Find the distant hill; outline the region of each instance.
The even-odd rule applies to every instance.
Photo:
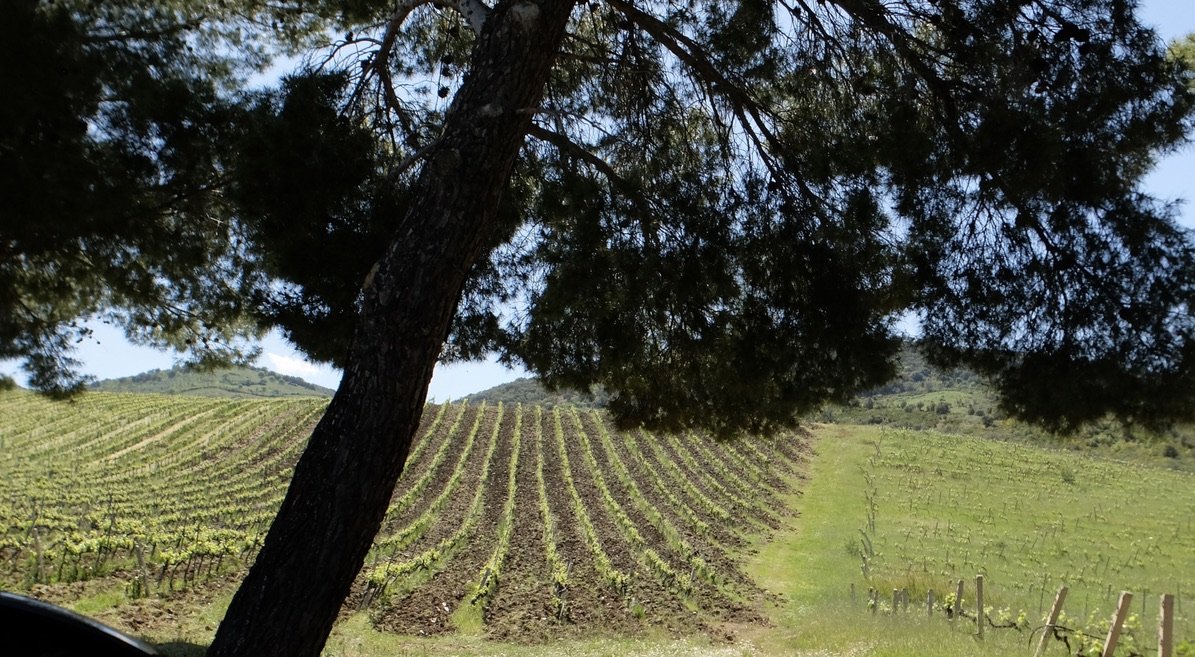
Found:
[[[305,381],[296,377],[286,376],[261,368],[229,368],[206,371],[199,371],[184,367],[176,367],[168,370],[153,370],[129,377],[105,380],[92,385],[90,389],[97,391],[147,393],[211,397],[248,398],[309,397],[331,397],[335,391]]]
[[[861,394],[858,400],[886,398],[913,397],[946,391],[962,391],[983,397],[986,406],[994,406],[994,401],[987,393],[983,382],[973,373],[963,370],[944,371],[933,368],[914,350],[905,348],[900,357],[897,378],[879,388]],[[604,391],[599,389],[590,394],[565,389],[553,392],[548,390],[534,378],[521,378],[464,397],[464,401],[479,401],[532,404],[548,406],[561,405],[575,405],[581,407],[605,407],[608,398]]]
[[[967,370],[944,371],[930,366],[921,355],[910,347],[901,352],[896,378],[881,387],[863,392],[847,405],[829,405],[807,416],[806,421],[850,425],[878,425],[896,429],[927,430],[1033,444],[1045,444],[1138,462],[1159,463],[1178,469],[1195,470],[1195,426],[1179,425],[1158,433],[1127,425],[1110,418],[1095,422],[1068,436],[1056,436],[1034,426],[1010,418],[999,406],[996,396],[979,376]],[[604,407],[608,397],[601,391],[589,396],[569,390],[550,392],[533,378],[523,378],[464,397],[465,401],[485,401],[549,406],[570,404],[587,407]]]
[[[464,397],[462,401],[477,402],[484,400],[488,402],[519,403],[526,405],[539,405],[547,407],[562,405],[571,405],[587,408],[600,408],[606,405],[607,397],[603,391],[597,391],[593,394],[586,394],[572,390],[564,389],[555,392],[547,390],[537,379],[525,377]]]

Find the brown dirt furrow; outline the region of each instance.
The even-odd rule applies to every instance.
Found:
[[[741,571],[725,549],[714,540],[697,532],[691,523],[681,516],[671,501],[664,496],[656,479],[656,471],[651,470],[642,460],[635,457],[620,434],[611,433],[611,446],[614,451],[614,455],[627,469],[632,479],[647,503],[659,513],[714,571],[718,576],[739,584],[750,584],[750,580]]]
[[[525,409],[516,474],[513,524],[508,551],[501,569],[498,586],[491,600],[485,603],[484,616],[487,637],[498,640],[520,642],[543,642],[554,636],[559,622],[550,603],[552,595],[551,577],[546,560],[536,476],[536,426],[534,409]]]
[[[466,432],[474,425],[475,413],[487,412],[471,405],[464,410],[469,414],[463,417],[458,433],[447,439],[455,440],[441,466],[437,468],[416,504],[386,522],[375,539],[375,544],[361,571],[355,579],[349,596],[342,607],[341,616],[375,603],[379,593],[365,583],[371,571],[386,563],[402,563],[420,554],[456,533],[463,523],[480,479],[484,460],[485,440],[492,432],[493,426],[483,418],[474,445],[468,455],[464,454]],[[422,516],[432,502],[443,493],[454,471],[458,467],[464,469],[456,489],[444,502],[421,537],[402,549],[378,547],[387,537],[407,527]]]
[[[665,535],[640,511],[632,498],[633,493],[621,483],[615,472],[615,464],[602,446],[600,432],[593,417],[589,414],[584,425],[595,460],[608,488],[638,529],[645,542],[645,546],[654,550],[663,558],[684,578],[693,574],[684,554],[671,545]],[[730,598],[709,581],[694,578],[692,590],[686,595],[688,606],[694,606],[701,610],[703,616],[726,622],[765,622],[765,618],[756,610]],[[737,592],[743,599],[759,599],[763,594],[722,554],[724,560],[716,565],[723,569],[720,573],[724,579],[736,574]],[[715,550],[702,549],[706,546],[704,540],[689,543],[699,552],[708,553],[716,560]],[[715,562],[707,559],[707,563],[715,567]],[[612,443],[617,440],[612,434]]]
[[[556,637],[578,637],[601,632],[629,636],[641,633],[640,623],[630,612],[623,597],[604,582],[596,569],[594,558],[586,544],[566,486],[550,412],[545,412],[542,420],[545,488],[550,511],[556,520],[558,549],[562,560],[568,565],[570,585],[562,594],[565,605],[565,617],[558,623]]]
[[[745,462],[729,442],[718,441],[707,435],[694,433],[684,439],[699,462],[712,462],[715,474],[719,481],[734,494],[751,502],[755,506],[769,512],[782,511],[783,507],[776,503],[773,489],[768,480],[770,469],[766,464],[757,465]]]
[[[647,546],[653,547],[665,558],[679,565],[684,561],[683,555],[676,554],[668,547],[666,538],[642,513],[637,507],[631,491],[622,484],[615,471],[615,467],[603,446],[599,429],[594,425],[592,417],[586,412],[580,418],[589,443],[589,451],[598,465],[598,469],[611,495],[627,514],[642,536]]]
[[[643,457],[643,464],[653,481],[653,489],[662,494],[662,489],[669,490],[699,519],[705,522],[709,527],[709,535],[705,540],[729,549],[740,548],[746,544],[742,537],[731,528],[730,524],[707,511],[693,496],[686,486],[675,480],[670,468],[661,461],[655,445],[659,445],[660,439],[652,435],[638,435],[636,439],[639,454]],[[693,485],[700,491],[700,487]]]
[[[661,438],[661,444],[676,461],[677,465],[699,484],[703,492],[713,501],[732,513],[737,518],[742,518],[741,513],[746,511],[753,519],[760,511],[747,505],[740,505],[735,498],[742,499],[731,484],[722,477],[716,475],[713,468],[695,468],[692,463],[703,463],[703,457],[692,440],[691,434],[670,438]]]
[[[383,523],[379,536],[385,536],[400,530],[422,515],[441,492],[455,470],[465,447],[467,434],[473,425],[477,414],[486,412],[477,406],[462,406],[458,425],[455,408],[447,410],[450,417],[444,417],[434,436],[424,438],[430,441],[417,462],[413,463],[414,471],[409,473],[404,471],[391,498],[391,505],[395,504],[424,478],[428,479],[426,486],[407,508],[398,513],[391,509]],[[476,458],[481,440],[476,440],[471,453],[465,458],[477,460],[479,465],[481,460]],[[434,457],[441,448],[445,448],[445,457],[433,468]],[[482,425],[478,427],[479,438],[486,429],[484,419]]]
[[[458,548],[429,580],[400,599],[396,599],[375,618],[375,626],[386,631],[414,635],[430,635],[447,633],[456,630],[450,618],[460,605],[467,604],[475,578],[495,548],[499,521],[505,501],[506,485],[509,475],[514,425],[512,408],[500,419],[497,409],[487,409],[487,418],[479,429],[479,443],[474,451],[478,460],[484,462],[492,440],[497,440],[488,472],[482,477],[483,466],[455,498],[464,500],[458,516],[463,521],[458,531],[468,532]],[[467,513],[482,485],[486,488],[481,493],[480,516],[471,530],[463,528],[468,521]],[[500,423],[496,438],[493,429],[495,421]]]
[[[665,436],[654,436],[653,438],[662,451],[664,457],[672,461],[686,479],[704,496],[730,514],[730,522],[737,531],[750,535],[758,533],[759,527],[754,523],[760,520],[758,516],[760,512],[756,509],[739,505],[725,493],[723,489],[713,483],[708,472],[694,470],[682,454],[692,455],[685,447],[683,438],[679,440],[680,446]]]
[[[770,441],[770,445],[766,444],[759,445],[761,450],[772,449],[782,457],[795,468],[809,459],[812,453],[812,435],[808,429],[801,428],[797,430],[783,434]]]
[[[418,555],[454,534],[465,520],[481,477],[489,438],[493,431],[496,408],[490,407],[474,411],[486,413],[478,427],[474,443],[470,451],[465,455],[466,433],[473,425],[474,415],[467,416],[462,424],[462,432],[456,439],[442,465],[433,472],[427,486],[413,505],[384,525],[390,531],[379,535],[379,541],[390,535],[401,531],[423,516],[430,506],[446,489],[454,472],[458,469],[464,470],[455,489],[450,493],[434,516],[423,536],[406,547],[395,552],[382,554],[378,557],[400,562]]]
[[[788,474],[787,460],[776,456],[765,460],[758,457],[754,443],[758,440],[752,437],[725,444],[707,435],[704,439],[708,445],[725,449],[732,467],[736,468],[747,480],[765,488],[771,494],[788,491],[788,485],[782,473]]]
[[[476,407],[471,407],[461,404],[446,408],[438,426],[431,432],[426,431],[436,412],[430,405],[425,411],[416,440],[412,443],[407,461],[392,496],[392,503],[402,497],[431,467],[436,454],[444,445],[447,440],[463,440],[462,432],[467,431],[471,424],[467,415],[471,410],[476,411]],[[452,432],[455,426],[456,432]]]
[[[630,580],[627,592],[627,603],[633,614],[641,619],[644,624],[664,629],[676,636],[706,631],[707,627],[695,610],[688,608],[676,594],[662,585],[642,564],[642,548],[651,547],[662,553],[666,553],[666,546],[646,544],[642,547],[632,545],[611,514],[596,483],[595,474],[586,464],[581,441],[574,433],[576,429],[568,418],[563,418],[565,444],[575,486],[599,538],[600,543],[614,567],[628,575]],[[644,528],[638,528],[642,534]]]

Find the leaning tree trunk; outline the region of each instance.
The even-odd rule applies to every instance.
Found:
[[[320,653],[341,606],[379,528],[420,419],[434,365],[449,329],[467,272],[483,251],[499,200],[552,67],[575,0],[517,0],[496,6],[475,46],[470,71],[446,116],[443,134],[429,154],[412,192],[411,210],[398,222],[393,241],[366,285],[365,296],[343,381],[296,466],[291,485],[254,564],[233,600],[208,652],[210,657],[314,657]]]

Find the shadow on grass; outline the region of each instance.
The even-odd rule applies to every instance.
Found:
[[[203,657],[208,648],[208,645],[198,644],[182,641],[170,641],[172,642],[157,643],[156,647],[160,653],[166,657]]]

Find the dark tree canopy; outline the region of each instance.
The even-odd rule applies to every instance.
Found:
[[[488,256],[473,267],[443,357],[470,358],[494,351],[539,373],[550,386],[602,386],[612,394],[611,409],[627,423],[733,431],[791,424],[795,415],[891,377],[895,321],[908,311],[921,318],[925,351],[941,364],[970,366],[993,379],[1011,413],[1062,430],[1108,413],[1148,423],[1191,413],[1193,245],[1168,208],[1140,192],[1139,181],[1157,155],[1180,144],[1191,123],[1191,76],[1122,1],[973,0],[969,2],[633,2],[609,0],[578,9],[508,188]],[[139,340],[184,347],[205,340],[222,346],[260,327],[279,326],[313,358],[343,365],[363,286],[406,204],[406,190],[440,131],[450,97],[465,74],[474,32],[461,13],[481,3],[357,2],[325,7],[231,3],[222,31],[204,28],[210,43],[257,25],[280,21],[291,45],[334,25],[344,36],[311,54],[305,67],[267,95],[233,94],[236,64],[252,63],[261,46],[219,58],[196,37],[203,4],[174,3],[160,16],[117,3],[109,13],[26,1],[12,4],[6,88],[24,88],[28,96],[5,107],[3,309],[0,356],[24,356],[38,388],[68,391],[73,321],[111,309]]]
[[[230,101],[241,74],[265,60],[246,43],[235,59],[212,52],[233,47],[229,40],[241,19],[232,15],[210,16],[204,3],[161,3],[149,9],[140,2],[5,1],[0,26],[0,87],[6,90],[0,109],[0,358],[22,358],[35,388],[54,395],[69,395],[85,384],[71,355],[73,344],[88,337],[83,320],[98,316],[124,326],[133,341],[193,352],[198,360],[235,357],[238,337],[258,333],[245,301],[254,277],[220,194],[222,164],[236,111]]]
[[[511,182],[490,257],[473,268],[444,357],[470,358],[494,351],[537,372],[549,385],[582,388],[600,384],[612,394],[611,409],[628,424],[737,430],[790,425],[795,415],[890,378],[895,322],[906,311],[921,318],[924,348],[940,364],[970,366],[993,379],[1011,413],[1062,431],[1111,412],[1127,420],[1151,422],[1189,415],[1192,401],[1190,298],[1195,291],[1191,239],[1166,206],[1142,194],[1138,183],[1157,155],[1180,144],[1191,124],[1191,76],[1123,2],[978,1],[959,3],[845,1],[836,3],[635,3],[612,0],[588,5],[576,15]],[[396,204],[422,150],[434,143],[447,97],[458,82],[472,34],[451,11],[400,11],[337,42],[308,82],[289,81],[274,119],[296,132],[270,155],[314,171],[337,170],[322,187],[285,195],[278,217],[310,217],[311,232],[289,231],[324,241],[332,267],[316,280],[277,270],[297,287],[273,298],[276,315],[309,352],[330,360],[329,335],[347,335],[356,290],[380,251],[367,247],[388,230],[376,204]],[[304,133],[287,111],[318,111],[343,123]],[[378,147],[343,148],[369,133]],[[304,89],[322,84],[318,99]]]

